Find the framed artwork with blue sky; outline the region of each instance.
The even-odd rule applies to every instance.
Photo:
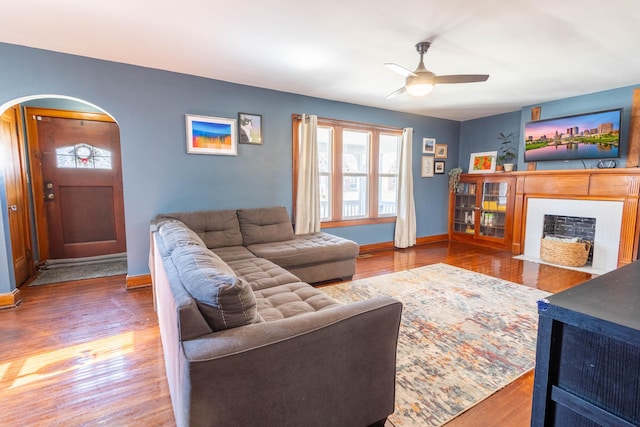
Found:
[[[186,114],[186,134],[187,152],[194,154],[227,155],[237,156],[237,150],[236,119],[192,115]]]

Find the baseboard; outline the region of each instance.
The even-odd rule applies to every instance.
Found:
[[[380,243],[371,244],[365,245],[360,245],[360,249],[359,252],[360,254],[378,251],[381,250],[394,249],[394,242],[382,242]],[[420,237],[416,239],[416,245],[420,245],[425,244],[449,240],[447,233],[439,235]]]
[[[152,282],[150,274],[146,274],[142,275],[131,276],[127,275],[126,280],[126,290],[133,289],[151,286]]]
[[[450,240],[448,234],[442,234],[440,235],[428,236],[422,237],[415,239],[417,240],[416,244],[419,245],[432,243],[446,241]]]
[[[16,289],[9,293],[0,294],[0,308],[11,308],[15,307],[22,301],[22,297],[21,293],[19,289]]]

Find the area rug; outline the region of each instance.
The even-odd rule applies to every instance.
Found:
[[[29,286],[38,286],[48,284],[74,281],[93,278],[104,277],[127,274],[127,264],[126,260],[112,261],[67,267],[54,268],[41,271],[38,276]]]
[[[488,397],[534,367],[537,330],[537,300],[550,295],[546,292],[444,264],[436,264],[414,269],[323,287],[323,291],[339,301],[344,302],[384,295],[399,299],[404,304],[397,355],[396,409],[389,419],[395,426],[440,426]]]

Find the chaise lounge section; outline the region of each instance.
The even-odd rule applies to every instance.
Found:
[[[303,282],[316,283],[338,279],[349,279],[355,274],[355,261],[359,251],[358,245],[353,241],[322,232],[295,236],[287,210],[283,206],[262,208],[172,213],[159,215],[154,222],[164,219],[176,219],[182,221],[204,241],[207,247],[226,260],[244,253],[239,247],[244,247],[258,257],[269,260],[293,273]]]
[[[380,425],[394,411],[396,346],[402,305],[395,299],[384,297],[344,304],[338,303],[284,267],[255,253],[268,254],[268,240],[276,242],[279,249],[271,256],[313,277],[325,278],[321,259],[333,265],[345,261],[322,257],[332,239],[324,235],[320,243],[300,244],[303,259],[296,262],[293,250],[295,238],[275,217],[282,217],[282,208],[266,208],[266,210],[214,211],[161,215],[152,222],[150,264],[166,370],[177,426],[266,426],[357,426]],[[316,258],[308,254],[313,247],[318,253]]]

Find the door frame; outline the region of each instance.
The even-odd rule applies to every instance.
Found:
[[[20,187],[14,190],[19,192],[21,195],[23,206],[19,206],[17,212],[20,217],[15,221],[21,221],[23,232],[20,237],[24,240],[25,258],[27,270],[27,279],[18,283],[18,275],[15,271],[16,288],[24,284],[35,273],[35,266],[33,258],[33,251],[31,221],[31,204],[28,189],[28,181],[27,171],[25,137],[23,125],[23,118],[18,104],[9,107],[0,114],[1,115],[9,113],[13,114],[15,120],[17,144],[17,153],[19,161],[19,181],[15,184]],[[12,246],[12,251],[16,251],[13,245],[13,233],[12,220],[7,216],[10,234],[9,239]],[[10,141],[7,149],[15,151],[13,146]],[[15,252],[10,261],[15,265]]]
[[[31,167],[31,182],[34,204],[34,213],[37,244],[40,262],[50,258],[50,248],[48,236],[48,228],[46,219],[45,204],[44,185],[42,175],[42,166],[39,141],[38,137],[37,120],[38,116],[84,120],[99,121],[117,123],[109,115],[101,113],[93,113],[33,107],[25,107],[25,118],[27,134],[27,142],[29,150],[29,160]]]

